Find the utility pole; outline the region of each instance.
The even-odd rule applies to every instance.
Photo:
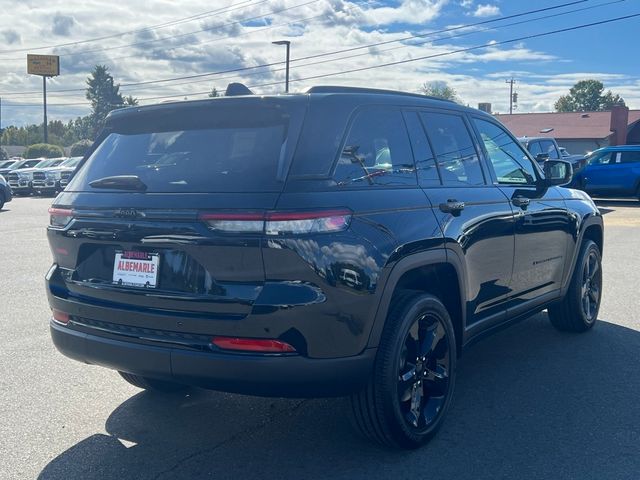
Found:
[[[504,81],[510,85],[509,102],[509,113],[512,114],[513,112],[513,102],[514,98],[513,93],[513,87],[516,82],[516,80],[512,77],[511,79]]]

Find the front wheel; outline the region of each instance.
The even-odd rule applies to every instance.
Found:
[[[601,253],[597,245],[590,239],[583,242],[572,279],[565,297],[557,304],[549,307],[548,314],[552,325],[560,331],[583,332],[592,328],[596,321],[600,307],[602,292],[602,276]]]
[[[440,427],[450,404],[454,386],[456,361],[456,344],[453,326],[447,310],[440,300],[432,295],[404,293],[391,310],[384,329],[372,375],[366,388],[362,391],[351,396],[352,415],[356,427],[366,436],[380,443],[397,448],[417,448],[430,440]]]

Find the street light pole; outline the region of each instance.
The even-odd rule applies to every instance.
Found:
[[[43,94],[44,116],[44,144],[48,143],[48,134],[47,115],[47,111],[46,90],[46,82],[47,76],[42,75],[43,81]]]
[[[281,40],[279,41],[275,41],[271,44],[280,45],[286,45],[286,63],[285,84],[285,93],[289,93],[289,81],[290,59],[290,41],[286,40]]]

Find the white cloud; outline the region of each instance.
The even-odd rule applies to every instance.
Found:
[[[292,42],[291,87],[293,91],[320,84],[357,85],[416,91],[422,83],[435,80],[449,83],[464,101],[474,106],[481,101],[491,101],[497,111],[508,109],[504,80],[512,75],[519,80],[520,111],[551,109],[555,100],[581,78],[599,78],[608,89],[622,93],[630,106],[640,108],[640,91],[630,78],[604,72],[568,73],[572,67],[554,52],[536,48],[534,43],[492,47],[358,72],[302,81],[298,79],[439,54],[488,42],[487,35],[503,41],[500,31],[458,38],[429,42],[429,36],[414,42],[396,43],[301,61],[297,59],[379,42],[393,41],[411,35],[417,28],[423,34],[443,27],[437,21],[452,13],[463,19],[460,1],[415,0],[355,3],[347,0],[323,0],[247,23],[232,25],[228,23],[303,3],[309,0],[278,0],[260,5],[251,4],[226,15],[214,15],[164,28],[56,49],[61,56],[61,76],[48,80],[49,118],[66,120],[89,112],[83,90],[87,76],[96,63],[107,64],[117,83],[148,81],[281,62],[284,58],[284,49],[271,45],[271,41],[289,38]],[[163,23],[230,5],[228,0],[197,0],[163,3],[163,8],[149,8],[144,0],[110,4],[107,14],[103,4],[78,0],[50,0],[34,8],[25,0],[3,0],[1,40],[8,25],[22,37],[18,42],[0,44],[0,50],[12,50],[87,39]],[[143,100],[147,98],[176,95],[180,98],[203,98],[213,86],[223,91],[229,82],[240,81],[248,85],[279,84],[255,88],[258,93],[282,92],[284,77],[283,65],[272,67],[164,83],[122,87],[122,93],[140,98],[142,104],[155,103],[163,99]],[[0,92],[3,104],[2,125],[41,122],[42,79],[25,73],[25,52],[0,53]],[[44,36],[57,12],[76,19],[67,38]],[[72,56],[68,54],[154,40],[145,44]],[[7,95],[18,91],[34,91],[29,95]],[[28,107],[10,107],[17,102],[33,105]],[[560,75],[534,73],[559,70]],[[77,92],[55,92],[67,89],[81,89]],[[214,30],[192,33],[213,26]],[[55,106],[77,102],[83,105]],[[32,53],[53,53],[50,49]],[[476,4],[469,2],[470,13]],[[132,15],[132,10],[145,15]]]
[[[489,17],[493,16],[500,15],[500,10],[498,6],[489,4],[480,4],[477,8],[473,13],[473,17]]]
[[[371,25],[387,25],[395,23],[421,24],[426,23],[431,21],[439,16],[443,8],[448,2],[448,0],[403,0],[398,7],[387,6],[367,9],[363,13],[366,22]]]

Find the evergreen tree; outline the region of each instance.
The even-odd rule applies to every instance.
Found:
[[[119,85],[115,85],[113,77],[109,74],[107,66],[97,64],[87,80],[88,87],[86,94],[86,98],[91,102],[92,112],[90,116],[91,126],[91,134],[90,138],[94,138],[98,131],[102,128],[105,119],[109,112],[115,109],[125,107],[125,102],[119,91]]]

